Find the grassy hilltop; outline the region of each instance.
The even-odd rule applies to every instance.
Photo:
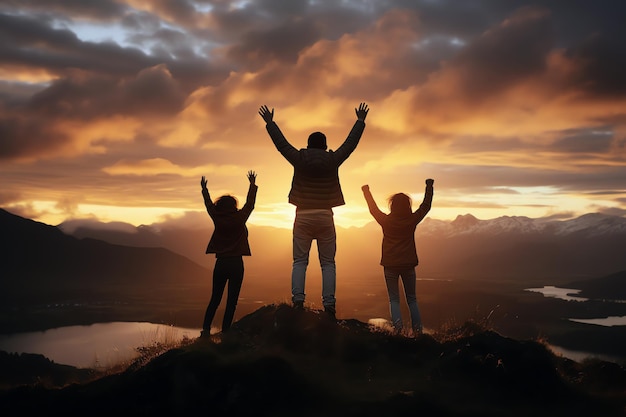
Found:
[[[61,387],[48,384],[24,384],[0,391],[3,415],[30,415],[44,412],[59,415],[114,415],[121,412],[131,415],[184,415],[188,413],[207,415],[304,416],[377,416],[389,415],[456,416],[623,416],[626,405],[626,370],[615,363],[591,361],[580,364],[554,355],[539,341],[519,341],[504,337],[473,322],[430,335],[415,338],[393,334],[354,319],[333,322],[322,312],[314,310],[297,311],[283,303],[264,306],[234,323],[231,332],[192,340],[153,356],[148,352],[125,369],[103,375],[93,374],[88,382],[84,374],[74,374],[74,382]],[[68,382],[73,376],[65,370]],[[53,379],[40,376],[39,381]]]

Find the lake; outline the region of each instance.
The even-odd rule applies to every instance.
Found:
[[[541,293],[546,297],[551,297],[561,299],[567,301],[576,301],[580,302],[589,300],[586,298],[575,296],[581,291],[577,289],[562,288],[553,286],[545,286],[540,288],[529,288],[525,291],[537,292]],[[570,318],[569,320],[574,322],[611,327],[614,326],[626,326],[626,316],[609,316],[607,317],[603,317],[588,319],[578,319]],[[610,300],[606,302],[623,302],[623,300]]]
[[[592,353],[591,352],[577,351],[569,349],[564,348],[560,346],[548,344],[548,348],[555,354],[572,360],[580,363],[586,359],[593,358],[609,362],[613,362],[621,365],[625,365],[625,361],[624,357],[613,356],[609,355]]]
[[[576,294],[580,294],[581,290],[577,289],[562,288],[553,286],[546,286],[538,288],[529,288],[525,291],[538,292],[542,294],[546,297],[551,297],[561,299],[567,301],[586,301],[589,299],[585,298],[576,296]]]
[[[67,326],[44,331],[20,333],[8,335],[0,335],[0,350],[8,352],[41,354],[58,364],[64,364],[82,368],[105,368],[127,362],[139,356],[136,348],[157,343],[169,344],[188,338],[197,338],[200,334],[201,329],[192,329],[145,322],[111,322],[81,326]]]
[[[68,326],[44,331],[20,333],[8,335],[0,335],[0,350],[8,352],[41,354],[58,364],[65,364],[80,368],[106,368],[131,361],[139,356],[136,348],[157,343],[171,344],[186,338],[199,338],[201,329],[186,328],[143,322],[110,322],[81,326]],[[574,351],[551,345],[547,346],[555,353],[576,361],[580,361],[589,357],[596,357],[601,359],[620,363],[620,359],[588,352]],[[388,319],[370,319],[368,324],[382,328],[389,327]],[[212,334],[220,330],[213,328]]]

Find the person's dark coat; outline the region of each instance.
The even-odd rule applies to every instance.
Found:
[[[202,192],[207,211],[214,223],[215,228],[207,247],[206,254],[215,253],[217,257],[250,256],[251,254],[248,238],[248,230],[246,226],[246,222],[254,208],[258,186],[254,184],[250,184],[247,196],[246,202],[242,208],[231,211],[225,212],[218,210],[213,202],[207,189],[203,189]]]
[[[423,200],[418,209],[408,215],[393,213],[387,214],[382,212],[378,207],[370,191],[363,192],[370,212],[376,221],[381,225],[383,232],[382,251],[380,264],[383,266],[401,269],[405,269],[417,266],[419,262],[415,242],[415,231],[417,226],[431,209],[433,194],[433,185],[426,186],[426,188]]]
[[[294,170],[291,187],[288,197],[288,201],[299,209],[328,209],[345,204],[338,173],[339,167],[350,155],[355,149],[359,142],[365,127],[365,122],[357,120],[343,144],[335,151],[309,147],[298,150],[288,142],[275,122],[266,123],[266,128],[276,148],[287,160],[293,166]]]

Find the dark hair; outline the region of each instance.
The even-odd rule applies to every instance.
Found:
[[[407,215],[412,213],[412,201],[411,197],[406,194],[402,193],[397,193],[388,198],[389,209],[391,213],[399,215]]]
[[[233,196],[229,195],[223,195],[216,200],[215,205],[217,210],[221,212],[231,212],[237,210],[238,203],[237,199]]]
[[[308,148],[313,148],[325,150],[327,149],[326,137],[323,133],[319,132],[314,132],[309,135],[308,142],[307,144]]]

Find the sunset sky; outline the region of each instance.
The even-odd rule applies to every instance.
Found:
[[[204,212],[199,178],[205,174],[213,197],[228,193],[245,200],[248,170],[257,171],[258,199],[250,224],[291,227],[294,209],[286,202],[293,169],[273,146],[257,109],[263,104],[275,109],[275,120],[295,148],[305,147],[309,133],[320,130],[327,135],[329,148],[337,149],[356,120],[355,109],[361,101],[370,106],[366,129],[357,149],[339,170],[346,205],[335,210],[337,226],[360,226],[372,220],[359,187],[367,183],[382,209],[389,194],[403,191],[413,196],[415,209],[423,197],[425,178],[435,178],[435,197],[429,217],[446,220],[468,212],[483,219],[507,216],[569,218],[593,211],[625,216],[626,201],[626,2],[621,1],[379,0],[273,0],[251,1],[205,0],[0,0],[0,207],[19,215],[55,225],[74,218],[142,225],[167,221],[193,224]]]

